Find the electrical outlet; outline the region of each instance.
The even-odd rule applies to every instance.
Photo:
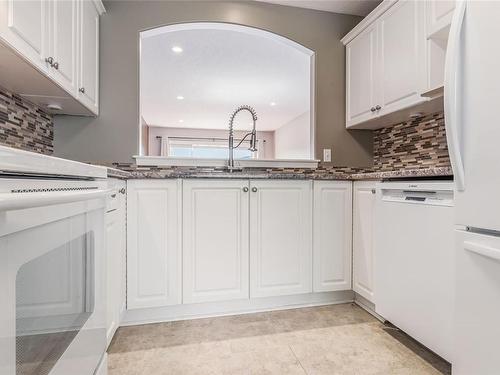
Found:
[[[323,149],[323,161],[326,162],[331,162],[331,149]]]

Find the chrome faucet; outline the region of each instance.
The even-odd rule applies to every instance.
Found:
[[[233,156],[234,149],[239,147],[246,138],[250,135],[250,145],[249,150],[253,152],[257,151],[256,144],[257,141],[256,136],[256,128],[257,114],[254,108],[250,106],[246,105],[242,105],[235,110],[230,116],[229,129],[229,143],[228,148],[229,152],[228,167],[231,171],[235,169],[234,164],[234,154]],[[253,127],[251,132],[246,134],[236,146],[234,146],[234,138],[233,123],[236,115],[243,110],[249,111],[251,113],[253,121]]]

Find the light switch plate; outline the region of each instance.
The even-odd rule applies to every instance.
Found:
[[[331,149],[323,149],[323,161],[326,162],[331,162]]]

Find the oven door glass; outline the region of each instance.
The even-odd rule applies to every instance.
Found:
[[[92,233],[88,233],[74,239],[23,264],[18,271],[16,279],[16,375],[45,375],[49,373],[93,313],[95,300],[94,267],[94,258]]]
[[[23,229],[0,238],[0,297],[3,307],[0,311],[0,375],[92,375],[105,351],[106,340],[105,317],[105,287],[104,218],[104,208],[82,213],[85,204],[74,206],[74,214],[69,212],[73,206],[42,208],[30,211],[29,215],[20,210],[7,214],[8,222],[15,223],[34,218],[51,216],[59,219],[52,222]]]

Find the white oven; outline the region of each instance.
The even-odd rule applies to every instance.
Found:
[[[103,358],[106,346],[104,216],[105,208],[106,184],[103,180],[51,179],[28,179],[0,177],[0,375],[92,375]]]

